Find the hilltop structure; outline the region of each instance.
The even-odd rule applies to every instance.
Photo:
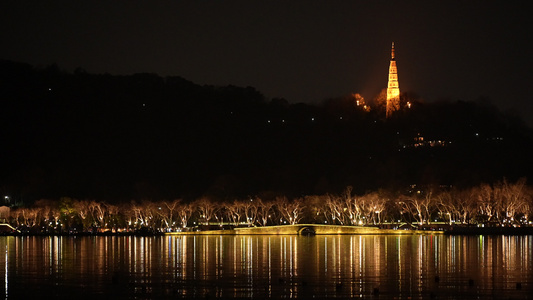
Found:
[[[398,79],[397,68],[395,58],[394,42],[392,43],[391,58],[389,72],[388,83],[386,105],[386,118],[388,118],[396,111],[400,110],[400,93]]]

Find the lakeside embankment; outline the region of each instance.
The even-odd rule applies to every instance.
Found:
[[[430,234],[443,234],[443,231],[427,230],[405,230],[383,229],[376,227],[352,226],[331,225],[311,224],[299,224],[295,225],[284,225],[276,226],[254,227],[248,227],[220,230],[210,230],[186,232],[176,232],[166,233],[166,235],[380,235],[384,234],[397,235]]]
[[[36,233],[25,233],[14,230],[0,232],[0,235],[31,236],[135,236],[184,235],[425,235],[429,234],[466,235],[533,235],[533,227],[477,227],[457,226],[449,227],[445,229],[427,229],[422,230],[410,229],[386,229],[369,226],[350,226],[334,225],[312,224],[298,224],[294,225],[288,225],[257,227],[246,227],[226,229],[199,230],[163,233],[163,232],[142,231],[142,230],[131,232],[110,232],[112,231],[94,233],[86,232]]]

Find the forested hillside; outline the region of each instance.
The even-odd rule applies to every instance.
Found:
[[[506,179],[531,178],[533,163],[530,152],[533,148],[531,132],[518,118],[503,113],[485,101],[457,101],[415,104],[385,121],[377,108],[366,111],[350,96],[329,99],[318,105],[295,103],[282,99],[267,99],[253,87],[219,86],[201,86],[179,77],[161,77],[152,73],[121,76],[105,74],[89,74],[80,69],[73,73],[63,72],[56,66],[37,68],[24,64],[2,61],[0,67],[0,188],[2,193],[25,202],[46,198],[57,199],[62,196],[109,201],[140,199],[194,199],[202,195],[222,200],[252,196],[267,198],[278,196],[296,197],[313,194],[338,193],[350,186],[359,194],[377,190],[404,191],[414,184],[465,187]]]

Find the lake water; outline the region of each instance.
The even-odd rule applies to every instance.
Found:
[[[147,299],[212,298],[301,298],[438,299],[533,299],[533,236],[364,235],[318,236],[197,236],[123,237],[0,237],[0,265],[5,299]]]

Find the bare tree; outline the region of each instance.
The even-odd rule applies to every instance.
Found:
[[[251,225],[255,224],[255,223],[257,219],[258,211],[257,200],[254,204],[254,199],[250,199],[250,201],[244,201],[243,206],[244,206],[245,218],[246,223],[250,226]]]
[[[181,203],[179,206],[178,211],[178,215],[181,228],[185,228],[188,227],[188,223],[194,212],[195,211],[194,204],[186,203]]]
[[[362,214],[363,212],[361,208],[361,204],[365,202],[363,197],[351,197],[344,200],[344,207],[341,206],[339,212],[339,208],[337,211],[337,215],[341,211],[344,211],[346,216],[349,221],[350,225],[361,225],[363,221],[362,220]]]
[[[137,206],[137,204],[133,201],[129,203],[120,203],[118,206],[119,210],[121,214],[124,219],[125,225],[128,231],[134,228],[137,228],[137,211],[133,208]]]
[[[401,203],[402,203],[406,211],[410,212],[410,213],[415,219],[419,225],[429,224],[431,215],[435,208],[434,204],[435,204],[432,191],[428,191],[423,195],[416,195],[405,197],[404,196]]]
[[[176,219],[177,211],[181,202],[181,199],[176,199],[172,201],[163,201],[158,204],[158,210],[157,212],[161,221],[161,225],[165,227],[166,228],[170,228],[174,227]]]
[[[525,202],[523,206],[521,208],[521,212],[523,217],[521,222],[527,224],[530,220],[530,218],[533,213],[533,191],[531,187],[526,187],[527,190],[525,198]]]
[[[436,195],[437,207],[440,216],[450,225],[458,218],[459,214],[459,208],[456,202],[457,197],[449,191],[444,191]]]
[[[244,208],[241,202],[235,200],[231,203],[226,203],[224,204],[225,212],[229,220],[236,226],[238,225],[241,219],[241,217],[244,213]]]
[[[101,202],[91,201],[90,206],[92,209],[97,226],[101,228],[105,228],[106,224],[105,219],[107,211],[105,203]]]
[[[258,216],[259,220],[261,220],[257,223],[263,226],[267,226],[272,213],[273,213],[273,210],[274,202],[270,201],[264,201],[257,197],[256,201]]]
[[[151,201],[146,200],[142,202],[142,206],[144,209],[144,223],[146,227],[151,227],[149,228],[155,229],[160,227],[160,222],[157,221],[159,221],[158,214],[159,207],[155,203]]]
[[[380,196],[376,191],[372,193],[367,194],[362,198],[366,200],[365,201],[368,213],[366,218],[368,223],[371,218],[374,225],[382,223],[381,216],[385,209],[386,203],[386,199]]]
[[[83,227],[83,230],[87,230],[90,226],[92,222],[90,215],[88,204],[88,201],[82,200],[74,200],[73,203],[73,207],[75,211],[80,219]]]
[[[465,190],[454,191],[453,196],[453,203],[456,208],[455,210],[454,219],[459,221],[463,224],[469,224],[474,222],[478,204],[476,198],[475,193],[475,189],[467,189]]]
[[[120,217],[119,219],[119,214],[120,210],[118,206],[110,204],[107,204],[108,218],[109,219],[105,222],[108,223],[113,226],[112,227],[114,231],[117,231],[119,225]]]
[[[495,199],[493,189],[490,185],[486,184],[482,184],[482,185],[478,187],[475,191],[478,200],[479,214],[482,219],[482,221],[487,222],[491,222],[493,218],[497,213],[497,209],[498,205]]]
[[[347,216],[345,213],[346,208],[347,210],[346,204],[346,200],[338,196],[328,194],[326,200],[326,219],[332,224],[336,224],[345,225],[347,222]]]
[[[130,225],[132,225],[136,228],[142,227],[143,226],[147,226],[145,219],[146,219],[144,215],[145,208],[139,204],[134,201],[133,200],[130,204],[130,209],[132,213],[133,218],[130,219]]]
[[[42,221],[41,220],[42,226],[47,229],[44,231],[47,231],[52,228],[55,227],[56,217],[55,217],[57,209],[57,202],[46,199],[40,199],[34,203],[34,207],[40,208],[40,213]],[[59,218],[58,216],[57,221]]]
[[[34,227],[37,223],[37,217],[39,213],[40,208],[20,208],[16,210],[13,214],[17,222],[18,227],[19,226],[23,226],[29,228],[30,228]]]
[[[207,225],[209,225],[210,220],[214,218],[216,213],[218,209],[217,205],[205,197],[203,197],[196,201],[195,205],[200,215],[200,220]]]
[[[511,222],[518,223],[517,215],[523,210],[523,207],[527,205],[528,199],[527,200],[528,194],[527,195],[528,190],[526,184],[526,179],[522,178],[513,184],[509,184],[505,179],[502,185],[503,190],[504,202],[503,206],[506,218]]]
[[[290,225],[298,224],[302,217],[303,209],[304,209],[303,202],[301,198],[292,201],[288,201],[286,197],[277,197],[276,200],[276,206],[284,219],[289,222]]]

